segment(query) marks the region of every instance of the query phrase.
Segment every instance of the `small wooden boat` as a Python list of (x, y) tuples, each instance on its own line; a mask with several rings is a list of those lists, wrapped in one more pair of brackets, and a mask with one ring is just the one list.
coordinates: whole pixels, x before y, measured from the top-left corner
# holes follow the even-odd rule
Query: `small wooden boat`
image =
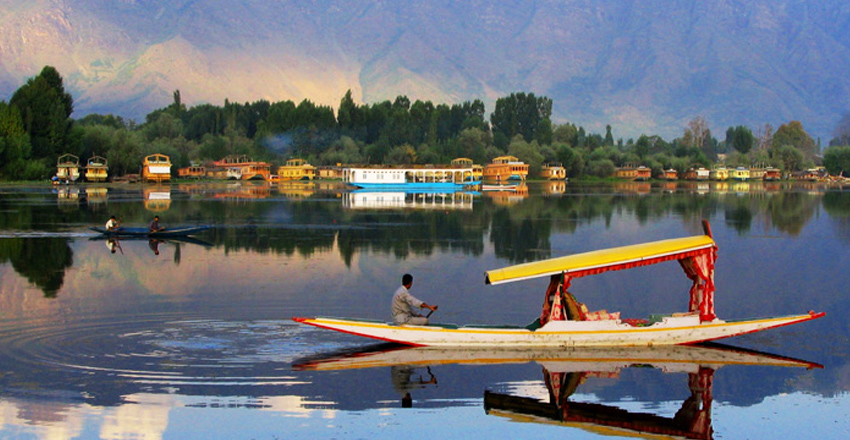
[[(583, 346), (646, 346), (688, 344), (721, 339), (817, 319), (826, 314), (811, 312), (799, 315), (735, 321), (725, 321), (716, 317), (714, 307), (714, 268), (717, 246), (711, 236), (708, 223), (704, 221), (705, 235), (666, 240), (595, 251), (512, 266), (486, 272), (485, 284), (497, 284), (543, 277), (550, 277), (541, 317), (527, 327), (431, 325), (394, 325), (386, 322), (350, 319), (314, 317), (294, 317), (296, 322), (374, 339), (416, 346), (445, 346), (560, 347)], [(688, 311), (650, 320), (621, 319), (618, 312), (588, 311), (568, 290), (572, 279), (617, 270), (622, 270), (677, 260), (693, 284), (689, 292), (690, 298)]]
[(186, 226), (169, 228), (156, 232), (152, 232), (146, 227), (120, 227), (114, 230), (109, 230), (100, 226), (95, 227), (90, 227), (90, 229), (106, 236), (145, 237), (159, 238), (176, 237), (181, 237), (191, 235), (210, 228), (208, 226)]

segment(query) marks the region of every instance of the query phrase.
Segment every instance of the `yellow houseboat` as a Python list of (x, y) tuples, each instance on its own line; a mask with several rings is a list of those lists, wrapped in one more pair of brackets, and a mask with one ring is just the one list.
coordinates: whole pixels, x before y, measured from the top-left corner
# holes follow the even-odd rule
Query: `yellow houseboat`
[(540, 176), (545, 179), (552, 180), (566, 180), (566, 171), (564, 167), (559, 164), (544, 164), (541, 171)]
[(224, 168), (227, 170), (225, 178), (241, 180), (270, 180), (271, 172), (271, 164), (264, 162), (257, 162), (245, 155), (229, 155), (219, 161), (214, 161), (214, 166), (218, 168)]
[(150, 182), (158, 182), (170, 181), (171, 177), (171, 164), (169, 156), (161, 154), (153, 154), (145, 157), (143, 162), (142, 177), (143, 181)]
[(87, 181), (92, 182), (102, 182), (107, 180), (108, 172), (107, 160), (103, 157), (95, 155), (90, 158), (87, 163), (85, 176)]
[(643, 165), (637, 166), (630, 164), (625, 165), (625, 166), (617, 168), (615, 172), (615, 176), (620, 179), (644, 181), (651, 179), (651, 169)]
[(483, 179), (488, 180), (495, 180), (499, 181), (512, 179), (515, 180), (526, 180), (529, 169), (529, 165), (522, 162), (516, 157), (510, 156), (503, 156), (494, 158), (491, 164), (484, 166), (483, 171)]
[(474, 164), (472, 159), (466, 158), (457, 158), (451, 161), (451, 165), (453, 166), (465, 168), (472, 168), (472, 180), (479, 181), (483, 179), (483, 173), (484, 167), (478, 164)]
[(313, 180), (316, 176), (316, 167), (306, 162), (306, 160), (299, 158), (294, 158), (286, 161), (285, 165), (279, 167), (277, 172), (279, 181), (302, 180)]
[(724, 166), (720, 165), (721, 166), (716, 166), (710, 171), (709, 176), (710, 180), (717, 181), (726, 181), (729, 177), (729, 173), (728, 169)]
[(60, 156), (57, 161), (57, 172), (54, 181), (55, 183), (66, 182), (64, 183), (75, 182), (79, 177), (79, 157), (69, 153)]
[(743, 167), (738, 167), (730, 171), (730, 178), (734, 180), (741, 181), (746, 181), (750, 179), (750, 169)]

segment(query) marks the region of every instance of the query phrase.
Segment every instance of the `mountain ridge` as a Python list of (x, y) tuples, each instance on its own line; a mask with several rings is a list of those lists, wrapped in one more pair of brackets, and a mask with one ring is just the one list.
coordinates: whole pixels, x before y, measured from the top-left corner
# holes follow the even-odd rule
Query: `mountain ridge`
[(306, 99), (336, 108), (348, 88), (357, 102), (371, 103), (401, 95), (442, 104), (482, 99), (491, 113), (496, 99), (521, 90), (552, 98), (554, 122), (571, 121), (599, 133), (610, 123), (618, 137), (633, 137), (643, 133), (676, 138), (695, 115), (706, 117), (716, 137), (731, 125), (748, 125), (755, 131), (767, 122), (775, 126), (799, 119), (812, 135), (828, 138), (840, 117), (850, 109), (850, 82), (842, 73), (850, 67), (850, 5), (831, 0), (810, 4), (801, 0), (722, 0), (705, 2), (619, 0), (455, 1), (360, 1), (86, 0), (36, 0), (30, 3), (1, 0), (0, 13), (0, 99), (7, 100), (16, 89), (47, 64), (58, 68), (75, 99), (75, 118), (91, 112), (110, 113), (140, 120), (150, 111), (170, 104), (173, 90), (180, 90), (186, 104)]

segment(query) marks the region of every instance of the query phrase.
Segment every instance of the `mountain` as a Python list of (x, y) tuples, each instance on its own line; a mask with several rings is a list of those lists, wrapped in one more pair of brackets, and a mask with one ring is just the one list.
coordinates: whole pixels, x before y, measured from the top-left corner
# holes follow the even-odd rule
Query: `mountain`
[(171, 104), (173, 91), (179, 89), (185, 104), (293, 100), (336, 106), (348, 88), (359, 102), (371, 103), (400, 95), (446, 104), (481, 98), (491, 113), (495, 99), (521, 90), (553, 98), (555, 122), (571, 121), (601, 134), (610, 123), (617, 138), (656, 133), (670, 139), (681, 135), (688, 121), (700, 114), (707, 119), (715, 135), (722, 138), (730, 125), (749, 125), (755, 132), (767, 122), (775, 126), (799, 119), (810, 134), (828, 141), (840, 117), (850, 110), (850, 3), (838, 0), (717, 0), (698, 2), (683, 0), (424, 0), (0, 0), (0, 99), (7, 100), (18, 87), (48, 64), (58, 68), (75, 100), (75, 118), (90, 113), (112, 113), (141, 121), (149, 111)]

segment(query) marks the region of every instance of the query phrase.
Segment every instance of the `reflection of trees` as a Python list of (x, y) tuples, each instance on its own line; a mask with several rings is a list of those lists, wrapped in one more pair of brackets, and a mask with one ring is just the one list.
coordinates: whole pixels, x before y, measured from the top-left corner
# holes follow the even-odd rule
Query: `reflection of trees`
[(785, 192), (776, 194), (769, 198), (766, 209), (766, 213), (775, 228), (784, 233), (794, 236), (799, 234), (807, 221), (812, 218), (817, 210), (819, 203), (819, 198), (802, 192)]
[(823, 203), (824, 209), (831, 217), (838, 230), (838, 234), (845, 243), (850, 243), (850, 193), (846, 192), (827, 192), (823, 198)]
[(66, 238), (11, 238), (0, 240), (0, 263), (10, 262), (17, 273), (24, 277), (31, 283), (41, 289), (46, 297), (55, 297), (64, 282), (65, 269), (71, 267), (73, 262), (73, 253)]

